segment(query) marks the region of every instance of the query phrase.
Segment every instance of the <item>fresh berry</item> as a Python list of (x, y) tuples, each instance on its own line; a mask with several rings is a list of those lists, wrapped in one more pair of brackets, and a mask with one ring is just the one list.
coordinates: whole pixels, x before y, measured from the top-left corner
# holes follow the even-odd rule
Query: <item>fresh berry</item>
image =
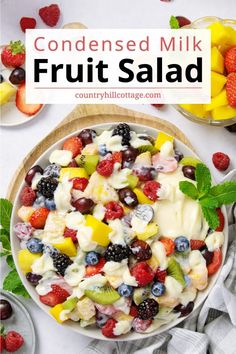
[(16, 42), (11, 41), (10, 44), (3, 48), (2, 52), (1, 53), (1, 58), (2, 62), (5, 67), (14, 67), (14, 68), (22, 66), (25, 62), (25, 46), (21, 43), (20, 39), (19, 41), (14, 41)]
[(73, 242), (74, 243), (78, 243), (77, 234), (77, 230), (71, 229), (66, 227), (64, 231), (64, 232), (63, 236), (66, 237), (71, 237), (71, 238)]
[(115, 338), (116, 336), (113, 332), (114, 329), (117, 323), (117, 321), (111, 318), (109, 319), (108, 319), (104, 326), (102, 328), (102, 334), (106, 337), (111, 338)]
[(27, 31), (25, 30), (28, 29), (34, 29), (36, 26), (36, 20), (34, 18), (26, 17), (22, 17), (20, 21), (20, 26), (23, 32)]
[(35, 208), (45, 207), (45, 200), (46, 198), (39, 193), (37, 193), (37, 197), (33, 205), (34, 209)]
[(80, 154), (83, 147), (81, 140), (77, 137), (74, 136), (69, 138), (64, 142), (63, 146), (63, 150), (67, 150), (72, 152), (72, 156), (73, 158)]
[(190, 242), (190, 246), (191, 250), (201, 250), (204, 246), (205, 248), (205, 242), (202, 240), (197, 240), (191, 239)]
[(39, 297), (41, 302), (45, 304), (46, 305), (53, 307), (65, 301), (70, 294), (64, 289), (59, 286), (60, 285), (52, 284), (51, 286), (52, 290), (48, 293)]
[(206, 261), (206, 264), (207, 266), (212, 263), (214, 253), (209, 251), (206, 249), (205, 249), (201, 251), (202, 255)]
[(27, 240), (26, 246), (28, 250), (32, 253), (39, 253), (43, 252), (44, 245), (43, 244), (41, 240), (37, 238), (31, 238), (28, 242)]
[(56, 189), (58, 185), (58, 181), (55, 178), (51, 177), (42, 177), (39, 182), (38, 181), (37, 188), (38, 192), (42, 194), (45, 198), (49, 198), (49, 199), (53, 198), (54, 194), (54, 192)]
[(178, 19), (179, 26), (180, 28), (185, 26), (191, 24), (191, 21), (185, 17), (181, 16), (176, 16), (177, 21)]
[(192, 302), (190, 302), (185, 306), (181, 304), (177, 305), (174, 309), (174, 312), (180, 312), (181, 314), (182, 315), (179, 317), (184, 317), (190, 314), (192, 311), (194, 307), (194, 302), (190, 301)]
[(228, 155), (224, 153), (220, 152), (215, 152), (212, 157), (212, 161), (216, 169), (218, 169), (220, 171), (224, 171), (228, 169), (230, 163), (230, 159)]
[(145, 286), (150, 283), (153, 279), (155, 275), (155, 274), (153, 271), (146, 262), (140, 262), (136, 264), (131, 268), (131, 275), (134, 276), (137, 282), (140, 287)]
[(16, 107), (23, 113), (29, 116), (35, 115), (42, 107), (42, 104), (27, 104), (26, 102), (25, 95), (26, 97), (25, 87), (25, 83), (24, 83), (20, 85), (19, 86), (16, 93)]
[(234, 46), (227, 50), (227, 51), (224, 58), (224, 64), (226, 69), (228, 73), (236, 72), (236, 46)]
[(65, 254), (61, 253), (56, 254), (52, 255), (53, 263), (54, 266), (57, 272), (63, 276), (64, 276), (66, 270), (68, 266), (72, 264), (73, 263), (71, 259)]
[(31, 187), (27, 186), (25, 186), (22, 191), (20, 195), (20, 199), (21, 203), (25, 206), (32, 206), (36, 198), (36, 193)]
[(15, 68), (11, 73), (9, 77), (9, 81), (14, 85), (18, 85), (24, 83), (25, 81), (25, 71), (24, 69), (19, 67), (20, 68)]
[(130, 128), (128, 124), (124, 123), (120, 123), (113, 131), (112, 136), (118, 135), (122, 137), (122, 139), (121, 143), (123, 146), (128, 145), (130, 145), (130, 141), (131, 137), (130, 132)]
[(151, 290), (152, 294), (156, 297), (162, 296), (165, 292), (166, 289), (164, 284), (160, 282), (157, 282), (153, 284), (151, 288)]
[(134, 212), (133, 212), (136, 217), (142, 220), (147, 222), (148, 223), (153, 219), (154, 215), (154, 211), (151, 205), (145, 204), (139, 204), (134, 210)]
[(50, 6), (46, 6), (42, 8), (39, 9), (39, 15), (44, 23), (50, 27), (54, 27), (57, 24), (60, 17), (60, 9), (57, 4), (51, 4)]
[(86, 178), (82, 178), (76, 177), (78, 178), (75, 178), (72, 180), (73, 184), (73, 189), (80, 190), (80, 191), (84, 191), (88, 184), (88, 179)]
[(75, 159), (72, 159), (70, 163), (69, 162), (68, 167), (78, 167), (78, 165)]
[(153, 319), (157, 314), (159, 310), (159, 304), (153, 299), (150, 298), (146, 299), (138, 305), (138, 318), (145, 320)]
[(11, 317), (13, 311), (12, 308), (11, 304), (9, 303), (10, 302), (4, 299), (0, 299), (0, 321), (5, 320)]
[(175, 244), (175, 250), (178, 252), (182, 252), (180, 253), (187, 251), (189, 248), (189, 241), (186, 237), (182, 236), (178, 236), (180, 237), (175, 238), (174, 242)]
[(215, 231), (223, 231), (225, 223), (224, 215), (223, 214), (220, 208), (217, 208), (216, 211), (218, 215), (219, 221), (219, 225), (216, 229)]
[(36, 210), (35, 210), (31, 216), (29, 221), (32, 227), (36, 229), (43, 229), (45, 225), (47, 217), (48, 217), (49, 211), (47, 208), (40, 208)]
[(114, 201), (110, 202), (105, 205), (106, 210), (105, 215), (105, 221), (113, 220), (118, 218), (118, 219), (122, 218), (124, 214), (124, 210), (122, 206), (116, 202)]
[(155, 181), (147, 181), (144, 186), (143, 189), (144, 194), (145, 194), (150, 200), (155, 201), (158, 199), (158, 190), (159, 190), (161, 186), (159, 182)]
[(24, 338), (17, 332), (13, 331), (9, 331), (6, 336), (5, 341), (5, 345), (6, 351), (10, 352), (14, 352), (21, 348), (24, 343)]
[(0, 335), (0, 353), (2, 353), (6, 346), (5, 345), (5, 339), (3, 335)]
[(228, 103), (231, 107), (236, 108), (236, 72), (231, 72), (227, 77), (226, 87), (226, 91)]
[(156, 272), (155, 276), (158, 282), (163, 283), (164, 283), (167, 275), (167, 271), (165, 270), (161, 270), (163, 269), (158, 268)]
[(42, 276), (38, 274), (34, 274), (34, 273), (29, 272), (27, 273), (26, 274), (26, 278), (28, 281), (30, 283), (35, 286), (36, 286), (40, 283), (39, 282), (42, 278)]
[(52, 199), (46, 198), (44, 204), (45, 202), (45, 207), (50, 210), (54, 210), (56, 209), (56, 205), (54, 199)]
[(129, 188), (123, 188), (123, 189), (118, 190), (119, 200), (127, 206), (130, 207), (136, 207), (138, 204), (138, 200), (136, 194)]
[(72, 202), (73, 207), (74, 206), (76, 210), (83, 214), (87, 214), (91, 213), (94, 206), (95, 205), (92, 199), (82, 197), (84, 198), (80, 198), (75, 201)]
[(138, 310), (136, 305), (134, 304), (132, 304), (130, 308), (130, 310), (129, 315), (135, 318), (136, 317), (138, 316)]
[(142, 240), (136, 240), (131, 244), (130, 248), (133, 254), (138, 261), (144, 261), (150, 259), (152, 255), (152, 252), (150, 247), (149, 244)]
[(118, 152), (113, 152), (112, 155), (112, 159), (114, 162), (115, 163), (120, 163), (121, 165), (122, 161), (122, 152), (120, 152), (116, 151)]
[(122, 151), (122, 157), (123, 167), (129, 167), (134, 163), (136, 158), (138, 155), (138, 150), (134, 148), (131, 146), (129, 146), (126, 150)]
[(34, 178), (36, 173), (43, 174), (43, 170), (40, 165), (36, 165), (32, 167), (31, 167), (27, 173), (25, 177), (25, 182), (30, 186), (31, 186), (33, 178)]
[(99, 162), (96, 168), (97, 172), (101, 175), (105, 177), (109, 177), (112, 173), (113, 172), (114, 164), (113, 160), (107, 160), (107, 159)]
[(195, 168), (194, 166), (186, 165), (182, 167), (182, 171), (184, 176), (189, 179), (194, 180), (195, 180)]
[(137, 317), (133, 320), (133, 321), (132, 325), (135, 332), (140, 333), (144, 333), (152, 323), (152, 320), (143, 320)]
[(58, 178), (60, 174), (61, 167), (57, 164), (54, 163), (49, 165), (43, 170), (43, 173), (44, 177), (53, 177)]
[(159, 109), (160, 108), (161, 108), (165, 105), (163, 104), (153, 104), (151, 105)]
[(86, 264), (89, 265), (94, 265), (98, 264), (99, 260), (99, 258), (100, 258), (98, 253), (93, 251), (92, 251), (88, 253), (87, 252), (85, 259)]
[(132, 296), (133, 292), (133, 287), (129, 285), (122, 283), (118, 288), (118, 290), (117, 288), (119, 294), (124, 297), (128, 297)]
[(222, 262), (222, 260), (223, 258), (221, 249), (218, 249), (214, 251), (212, 261), (207, 267), (208, 271), (208, 275), (210, 276), (216, 273), (220, 267)]
[(91, 264), (91, 266), (87, 266), (86, 269), (86, 276), (92, 276), (96, 274), (98, 274), (102, 272), (102, 268), (103, 268), (105, 264), (105, 260), (102, 256), (99, 261), (96, 265), (92, 266)]
[(123, 246), (119, 244), (110, 244), (107, 248), (104, 255), (105, 259), (108, 263), (108, 261), (120, 262), (124, 259), (127, 259), (131, 253), (129, 247), (127, 246)]
[[(144, 166), (140, 168), (135, 168), (133, 171), (135, 175), (139, 178), (139, 181), (144, 182), (150, 181), (154, 179), (155, 178), (157, 174), (155, 168), (153, 167), (146, 167)], [(159, 182), (154, 181), (157, 183)]]
[(168, 238), (164, 237), (159, 240), (164, 246), (166, 253), (167, 256), (169, 256), (173, 253), (175, 249), (175, 245), (174, 241)]
[(99, 145), (98, 146), (98, 151), (101, 156), (105, 156), (108, 152), (105, 144), (101, 144)]
[(109, 318), (108, 316), (100, 312), (97, 312), (96, 315), (96, 323), (99, 328), (102, 328), (106, 323)]
[(0, 74), (0, 82), (1, 84), (4, 80), (4, 78), (2, 74)]
[(94, 130), (90, 129), (85, 129), (81, 131), (78, 136), (82, 142), (83, 144), (83, 146), (93, 143), (93, 140), (96, 136), (96, 132)]
[(28, 223), (23, 222), (23, 223), (20, 222), (14, 225), (14, 231), (16, 236), (22, 241), (28, 241), (32, 235), (33, 234), (33, 230), (32, 226)]

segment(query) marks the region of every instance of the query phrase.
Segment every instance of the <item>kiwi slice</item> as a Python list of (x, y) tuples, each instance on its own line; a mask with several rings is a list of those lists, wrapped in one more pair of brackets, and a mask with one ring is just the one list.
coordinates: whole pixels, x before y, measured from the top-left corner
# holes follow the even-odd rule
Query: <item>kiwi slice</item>
[(129, 188), (134, 189), (137, 185), (139, 180), (137, 176), (130, 174), (132, 175), (128, 175), (127, 177), (128, 187), (131, 187)]
[(189, 165), (195, 167), (198, 165), (196, 164), (203, 163), (198, 159), (190, 156), (187, 156), (183, 157), (179, 163), (180, 164), (184, 166)]
[(79, 167), (83, 167), (90, 176), (93, 172), (95, 172), (97, 164), (98, 164), (99, 160), (99, 155), (77, 155), (75, 158), (75, 160)]
[(112, 304), (117, 301), (120, 297), (119, 293), (114, 289), (110, 286), (106, 286), (102, 287), (98, 287), (94, 289), (89, 289), (85, 290), (85, 295), (90, 299), (95, 302), (99, 304), (106, 305)]
[(133, 295), (133, 299), (136, 305), (139, 305), (143, 300), (147, 299), (150, 295), (151, 294), (150, 287), (145, 287), (147, 288), (139, 288), (135, 289)]
[(143, 153), (148, 151), (149, 152), (152, 154), (154, 154), (158, 152), (158, 150), (152, 145), (145, 145), (138, 147), (138, 149), (139, 153)]
[(67, 310), (71, 311), (75, 308), (78, 301), (78, 298), (76, 297), (72, 297), (74, 298), (71, 298), (62, 303), (64, 309)]
[(184, 287), (186, 286), (185, 277), (184, 279), (184, 274), (180, 265), (176, 260), (175, 258), (171, 257), (168, 262), (168, 267), (167, 269), (168, 275), (172, 276), (174, 278)]

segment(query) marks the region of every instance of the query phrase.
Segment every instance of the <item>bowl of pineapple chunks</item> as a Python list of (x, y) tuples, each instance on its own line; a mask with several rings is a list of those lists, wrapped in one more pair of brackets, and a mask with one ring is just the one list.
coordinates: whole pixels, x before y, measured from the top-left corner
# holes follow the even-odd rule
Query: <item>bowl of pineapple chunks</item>
[(217, 17), (203, 17), (184, 27), (194, 29), (207, 28), (211, 30), (211, 102), (208, 104), (185, 104), (175, 105), (175, 108), (188, 119), (198, 123), (219, 126), (226, 126), (236, 122), (236, 38), (236, 20), (230, 19), (224, 20)]

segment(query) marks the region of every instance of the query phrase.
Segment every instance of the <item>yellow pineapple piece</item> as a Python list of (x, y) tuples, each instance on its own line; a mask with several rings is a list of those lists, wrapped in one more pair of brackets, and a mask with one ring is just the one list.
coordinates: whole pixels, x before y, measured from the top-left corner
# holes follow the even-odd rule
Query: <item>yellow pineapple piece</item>
[(153, 204), (153, 201), (152, 201), (144, 194), (142, 190), (138, 188), (134, 188), (133, 191), (136, 194), (139, 204)]
[(156, 270), (158, 268), (159, 264), (158, 260), (157, 259), (153, 254), (152, 256), (147, 262), (150, 267), (154, 270)]
[(84, 297), (83, 299), (78, 301), (76, 308), (77, 308), (78, 314), (80, 318), (80, 319), (88, 321), (89, 320), (94, 316), (95, 316), (96, 312), (95, 307), (93, 301), (88, 298), (89, 297)]
[(232, 107), (228, 106), (221, 106), (216, 108), (215, 108), (211, 111), (212, 117), (213, 119), (220, 120), (224, 120), (236, 117), (236, 109)]
[(180, 104), (181, 107), (187, 111), (200, 118), (204, 118), (206, 115), (205, 105), (201, 104)]
[(59, 250), (63, 253), (70, 257), (75, 257), (77, 253), (77, 250), (71, 238), (72, 237), (67, 237), (62, 241), (64, 242), (57, 243), (53, 243), (53, 246)]
[(159, 150), (160, 150), (161, 146), (166, 142), (168, 141), (172, 142), (174, 141), (174, 137), (167, 134), (163, 132), (159, 132), (155, 142), (155, 148)]
[(18, 217), (23, 221), (25, 222), (29, 222), (31, 216), (36, 209), (30, 206), (28, 207), (26, 206), (22, 206), (18, 209), (17, 213)]
[(36, 254), (34, 254), (28, 251), (28, 249), (23, 249), (18, 252), (18, 259), (19, 265), (23, 273), (31, 272), (32, 271), (31, 267), (34, 262), (39, 258), (41, 257), (41, 255), (40, 253)]
[(227, 105), (228, 103), (226, 92), (226, 91), (224, 88), (218, 95), (213, 98), (210, 104), (206, 104), (206, 110), (209, 111), (213, 110), (213, 109), (218, 107)]
[(66, 175), (68, 175), (69, 180), (70, 179), (78, 177), (81, 178), (87, 178), (88, 180), (88, 175), (85, 169), (80, 167), (64, 167), (66, 168), (61, 168), (60, 173), (59, 181), (62, 182), (63, 177)]
[(106, 204), (111, 201), (119, 201), (119, 198), (117, 193), (113, 187), (109, 184), (107, 178), (104, 177), (100, 175), (95, 171), (91, 176), (89, 182), (89, 183), (84, 192), (84, 196), (93, 199), (94, 203), (99, 203)]
[(212, 70), (218, 73), (223, 74), (224, 70), (224, 58), (217, 47), (213, 47), (211, 50), (211, 70)]
[(228, 48), (235, 45), (236, 43), (236, 38), (235, 31), (232, 27), (228, 26), (225, 26), (221, 23), (219, 22), (215, 22), (208, 27), (211, 31), (211, 41), (213, 45), (219, 46), (223, 46), (225, 49), (226, 47)]
[(155, 223), (151, 223), (147, 225), (142, 233), (138, 233), (136, 234), (138, 239), (141, 240), (145, 241), (146, 240), (151, 237), (156, 235), (158, 232), (158, 225)]
[(61, 318), (60, 317), (61, 312), (65, 309), (64, 308), (62, 304), (59, 304), (55, 306), (50, 309), (49, 313), (55, 318), (58, 323), (62, 323), (63, 322)]
[(227, 78), (223, 75), (220, 74), (213, 71), (211, 73), (211, 96), (214, 97), (218, 95), (222, 90), (225, 84), (226, 84)]
[(8, 102), (13, 95), (15, 94), (16, 90), (16, 88), (11, 85), (7, 82), (3, 82), (1, 83), (0, 84), (0, 105), (2, 105)]
[(92, 240), (96, 242), (100, 245), (104, 247), (106, 247), (110, 242), (110, 240), (108, 236), (109, 234), (112, 230), (113, 229), (101, 221), (97, 219), (93, 216), (91, 215), (87, 215), (86, 220), (86, 226), (91, 227), (93, 231), (92, 234)]

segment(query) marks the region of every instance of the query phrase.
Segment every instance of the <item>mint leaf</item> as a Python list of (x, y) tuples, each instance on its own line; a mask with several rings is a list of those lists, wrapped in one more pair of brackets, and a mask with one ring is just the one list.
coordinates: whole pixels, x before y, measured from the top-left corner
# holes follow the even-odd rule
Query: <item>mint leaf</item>
[(208, 208), (206, 207), (202, 207), (202, 211), (205, 218), (208, 223), (209, 227), (214, 230), (219, 226), (219, 218), (217, 213), (215, 209)]
[(14, 261), (12, 255), (8, 255), (6, 258), (6, 261), (9, 267), (13, 269), (15, 269), (15, 266)]
[(6, 235), (9, 239), (9, 232), (3, 228), (1, 228), (0, 231), (0, 238), (1, 236), (2, 235)]
[(6, 199), (0, 198), (0, 223), (3, 228), (8, 232), (10, 231), (10, 221), (12, 210), (12, 203)]
[(193, 183), (186, 181), (180, 181), (179, 186), (179, 190), (180, 188), (181, 192), (185, 194), (191, 198), (195, 200), (198, 199), (198, 193), (197, 189)]
[(205, 197), (199, 200), (201, 206), (204, 207), (208, 208), (212, 208), (214, 209), (218, 207), (218, 203), (215, 197), (207, 196), (205, 196)]
[(170, 28), (173, 29), (178, 29), (180, 28), (178, 20), (175, 16), (171, 16), (169, 22)]
[(197, 184), (197, 187), (200, 197), (208, 193), (211, 187), (211, 175), (209, 170), (205, 164), (200, 163), (196, 165), (195, 176)]
[(10, 243), (8, 237), (9, 236), (3, 235), (2, 234), (0, 240), (2, 244), (2, 248), (5, 252), (5, 250), (10, 251), (11, 248)]
[(15, 295), (20, 295), (24, 297), (29, 297), (29, 295), (25, 289), (17, 272), (16, 269), (11, 270), (5, 278), (3, 284), (3, 289), (11, 292), (17, 294)]
[(230, 204), (236, 202), (236, 181), (229, 181), (212, 187), (210, 190), (210, 194), (213, 196), (214, 196), (218, 203), (217, 207), (219, 207), (223, 205), (224, 204)]

